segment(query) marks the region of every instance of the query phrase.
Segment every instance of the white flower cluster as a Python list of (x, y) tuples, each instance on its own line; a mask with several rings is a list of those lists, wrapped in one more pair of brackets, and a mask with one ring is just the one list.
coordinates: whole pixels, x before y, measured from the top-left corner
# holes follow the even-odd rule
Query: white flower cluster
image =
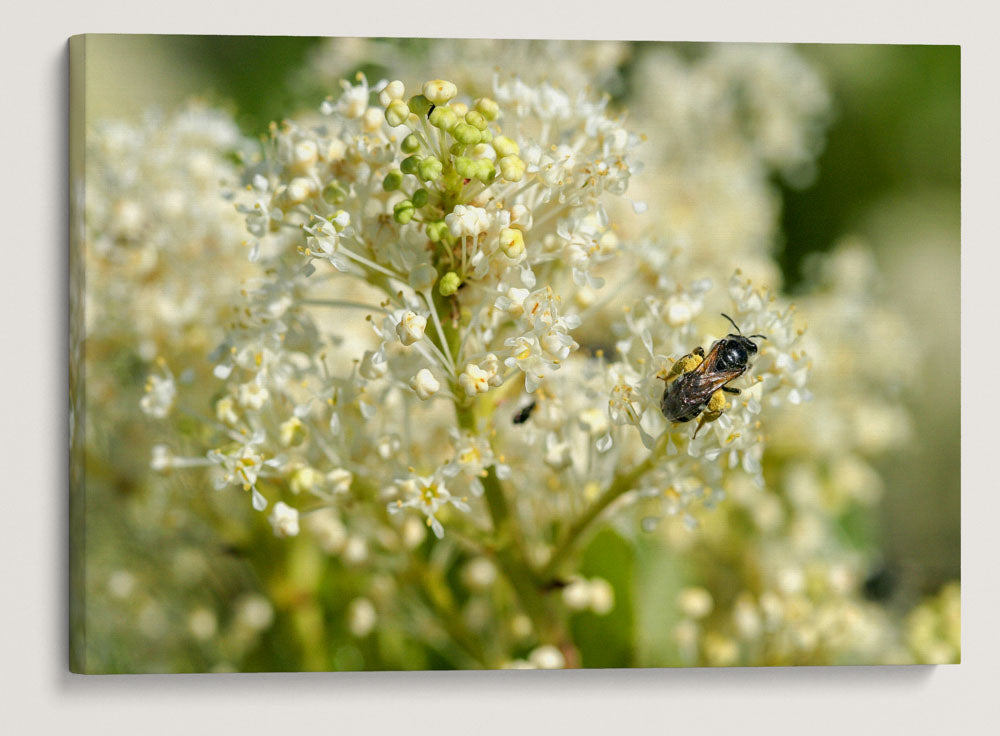
[[(402, 561), (426, 539), (498, 567), (516, 589), (527, 580), (556, 596), (567, 610), (606, 614), (614, 605), (614, 592), (602, 578), (559, 577), (587, 526), (612, 505), (633, 506), (638, 517), (621, 519), (626, 534), (656, 531), (681, 548), (674, 527), (703, 530), (712, 555), (712, 530), (736, 525), (728, 513), (747, 515), (761, 539), (739, 574), (747, 583), (734, 598), (701, 588), (678, 599), (684, 618), (676, 636), (689, 661), (728, 664), (754, 659), (750, 648), (765, 640), (774, 660), (795, 662), (821, 651), (883, 646), (884, 619), (854, 595), (865, 561), (838, 547), (820, 508), (839, 492), (859, 501), (877, 495), (878, 479), (867, 458), (906, 433), (906, 417), (893, 402), (862, 402), (837, 395), (835, 376), (857, 346), (892, 318), (874, 319), (859, 339), (856, 327), (869, 312), (867, 278), (851, 281), (865, 257), (843, 253), (829, 262), (830, 294), (806, 297), (798, 310), (775, 291), (780, 281), (772, 255), (777, 211), (769, 176), (804, 177), (817, 153), (829, 101), (816, 75), (786, 50), (715, 49), (693, 63), (657, 52), (639, 57), (639, 65), (661, 64), (660, 83), (638, 86), (636, 110), (659, 133), (646, 142), (581, 85), (499, 74), (467, 95), (465, 80), (346, 82), (315, 114), (274, 126), (262, 157), (248, 165), (245, 188), (235, 196), (255, 270), (226, 316), (226, 333), (215, 352), (214, 438), (200, 457), (181, 457), (161, 447), (154, 461), (160, 469), (208, 464), (217, 486), (245, 489), (279, 538), (306, 534), (346, 564), (420, 576)], [(712, 421), (670, 424), (660, 408), (666, 380), (679, 360), (736, 330), (752, 337), (759, 350)], [(513, 627), (513, 640), (538, 644), (510, 666), (565, 666), (574, 654), (528, 596), (517, 605), (532, 618)], [(166, 367), (151, 379), (143, 407), (151, 416), (165, 416), (179, 397)], [(387, 607), (375, 590), (351, 604), (351, 631), (366, 637)], [(803, 319), (826, 309), (853, 320), (810, 338)], [(879, 386), (886, 377), (866, 361), (863, 384)], [(491, 587), (481, 569), (469, 586), (482, 595)], [(655, 176), (640, 176), (639, 155), (656, 164)], [(728, 498), (727, 513), (704, 513)], [(622, 61), (609, 53), (605, 72)], [(474, 596), (467, 617), (477, 622)]]
[[(351, 474), (342, 491), (389, 498), (388, 511), (419, 510), (439, 537), (453, 513), (482, 515), (483, 478), (512, 485), (514, 513), (535, 529), (551, 523), (652, 450), (649, 465), (629, 489), (662, 499), (667, 515), (721, 500), (726, 472), (747, 473), (761, 485), (762, 408), (805, 400), (806, 362), (789, 309), (746, 280), (734, 276), (724, 306), (746, 331), (768, 337), (745, 391), (697, 438), (670, 428), (659, 408), (665, 372), (704, 335), (693, 321), (703, 313), (712, 281), (677, 282), (674, 261), (655, 256), (661, 246), (649, 240), (622, 245), (616, 232), (636, 229), (611, 222), (608, 204), (625, 194), (635, 170), (638, 137), (607, 111), (605, 101), (515, 79), (495, 82), (494, 97), (464, 98), (450, 81), (431, 80), (410, 96), (400, 80), (371, 85), (361, 76), (323, 105), (321, 117), (275, 127), (265, 157), (252, 168), (251, 182), (238, 199), (261, 275), (247, 282), (226, 338), (213, 357), (226, 391), (214, 404), (223, 441), (204, 460), (217, 468), (216, 483), (250, 490), (256, 509), (266, 508), (272, 495), (290, 502), (282, 487), (338, 505), (329, 480), (337, 471)], [(604, 326), (613, 354), (581, 344), (572, 334), (589, 324)], [(516, 424), (497, 406), (525, 405), (520, 392), (538, 408)], [(271, 517), (277, 534), (295, 528), (284, 511)], [(616, 280), (636, 266), (645, 274), (641, 282)], [(728, 327), (719, 317), (709, 330)], [(617, 281), (609, 287), (600, 271)]]
[(416, 85), (448, 68), (449, 79), (468, 94), (475, 96), (492, 95), (494, 77), (499, 73), (505, 81), (517, 78), (530, 85), (538, 85), (544, 82), (557, 83), (570, 94), (586, 90), (620, 90), (622, 86), (620, 67), (629, 60), (631, 53), (630, 44), (614, 41), (515, 40), (511, 39), (437, 39), (432, 43), (414, 48), (412, 41), (393, 39), (338, 38), (326, 40), (311, 53), (306, 68), (296, 71), (293, 84), (297, 86), (309, 86), (316, 81), (329, 87), (358, 67), (360, 61), (375, 60), (381, 66), (395, 71), (407, 85)]
[(149, 362), (168, 346), (172, 355), (185, 348), (202, 348), (219, 337), (207, 332), (213, 325), (220, 325), (242, 275), (239, 253), (246, 238), (239, 217), (227, 197), (239, 184), (239, 175), (234, 159), (247, 151), (247, 145), (232, 120), (222, 112), (202, 107), (191, 107), (167, 118), (150, 114), (138, 125), (121, 122), (100, 122), (89, 132), (85, 189), (85, 243), (88, 277), (101, 284), (101, 288), (88, 290), (84, 312), (88, 337), (131, 335), (138, 337), (140, 357)]

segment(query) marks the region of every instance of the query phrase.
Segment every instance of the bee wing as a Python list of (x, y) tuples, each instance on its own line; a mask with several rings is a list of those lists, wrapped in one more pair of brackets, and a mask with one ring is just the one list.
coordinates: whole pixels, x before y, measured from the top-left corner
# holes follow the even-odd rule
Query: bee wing
[(720, 340), (712, 344), (708, 353), (704, 356), (702, 362), (691, 372), (712, 373), (716, 372), (714, 366), (718, 359), (722, 346), (722, 341)]
[[(717, 371), (702, 370), (699, 366), (684, 377), (686, 380), (684, 388), (686, 397), (695, 403), (707, 403), (713, 394), (730, 381), (741, 375), (743, 371), (739, 370)], [(702, 365), (708, 362), (707, 360)]]

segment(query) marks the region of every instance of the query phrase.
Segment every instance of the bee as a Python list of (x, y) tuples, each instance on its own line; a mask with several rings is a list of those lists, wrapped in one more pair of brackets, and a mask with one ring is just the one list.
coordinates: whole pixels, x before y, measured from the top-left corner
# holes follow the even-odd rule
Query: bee
[(512, 423), (516, 425), (523, 424), (528, 421), (532, 413), (536, 407), (536, 401), (531, 401), (530, 403), (523, 407), (516, 413), (512, 419)]
[(727, 314), (722, 314), (737, 331), (713, 343), (707, 355), (700, 346), (676, 362), (669, 373), (661, 378), (667, 383), (661, 401), (661, 411), (667, 419), (673, 422), (687, 422), (701, 416), (694, 437), (704, 424), (719, 419), (725, 408), (725, 400), (722, 392), (739, 395), (740, 389), (726, 385), (748, 371), (749, 361), (757, 352), (758, 348), (751, 338), (767, 339), (763, 334), (744, 336), (736, 323)]

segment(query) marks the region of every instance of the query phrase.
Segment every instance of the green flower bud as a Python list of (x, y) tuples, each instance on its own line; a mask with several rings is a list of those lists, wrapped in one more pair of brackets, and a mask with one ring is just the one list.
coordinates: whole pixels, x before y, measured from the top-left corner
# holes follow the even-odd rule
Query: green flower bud
[(427, 190), (423, 188), (420, 188), (415, 191), (411, 197), (411, 200), (416, 208), (420, 208), (426, 205), (429, 199), (429, 194)]
[(423, 95), (416, 95), (409, 100), (408, 105), (411, 112), (421, 117), (425, 116), (430, 110), (433, 104)]
[(427, 236), (432, 242), (440, 242), (445, 236), (448, 231), (447, 224), (442, 220), (430, 223), (428, 223), (425, 228)]
[(379, 95), (379, 99), (380, 103), (386, 106), (393, 100), (401, 100), (405, 93), (405, 87), (402, 81), (398, 80), (393, 80), (386, 85)]
[(500, 158), (512, 155), (519, 155), (519, 147), (517, 143), (508, 137), (500, 135), (493, 139), (492, 144), (497, 154)]
[(457, 141), (466, 145), (473, 145), (479, 142), (480, 138), (480, 132), (478, 128), (468, 123), (460, 122), (455, 125), (451, 132), (452, 135)]
[(421, 157), (413, 155), (406, 158), (400, 163), (400, 168), (403, 174), (416, 174), (421, 161)]
[(485, 119), (489, 121), (495, 121), (499, 116), (499, 106), (497, 102), (489, 98), (480, 98), (475, 103), (475, 109), (484, 116)]
[(487, 126), (487, 119), (480, 113), (476, 111), (470, 111), (465, 116), (465, 121), (479, 130), (485, 130)]
[(479, 159), (475, 161), (476, 168), (475, 177), (484, 183), (490, 183), (495, 178), (496, 170), (493, 162), (488, 159)]
[(420, 141), (416, 135), (411, 133), (410, 135), (406, 136), (403, 140), (400, 147), (403, 153), (410, 154), (417, 153), (421, 147)]
[(454, 162), (455, 170), (463, 179), (471, 179), (475, 177), (477, 171), (476, 164), (471, 158), (460, 156), (455, 158)]
[(435, 181), (441, 177), (443, 170), (443, 165), (439, 159), (433, 156), (428, 156), (421, 160), (417, 167), (417, 175), (423, 181)]
[(492, 132), (487, 128), (480, 131), (480, 142), (489, 144), (493, 141), (494, 137)]
[(502, 175), (506, 180), (513, 182), (517, 182), (522, 179), (526, 168), (524, 163), (517, 155), (509, 155), (500, 159), (499, 164), (499, 168)]
[(410, 113), (408, 106), (401, 100), (396, 99), (390, 102), (385, 111), (385, 119), (390, 126), (396, 127), (402, 125), (407, 119)]
[(455, 294), (461, 284), (461, 280), (457, 273), (453, 271), (449, 271), (440, 279), (438, 287), (439, 293), (443, 296), (449, 296)]
[(384, 191), (394, 191), (399, 189), (403, 180), (403, 173), (398, 170), (391, 170), (385, 177), (382, 184)]
[(457, 88), (455, 84), (449, 81), (437, 79), (425, 82), (422, 89), (424, 97), (434, 104), (439, 105), (445, 104), (457, 94)]
[(331, 204), (340, 204), (346, 199), (347, 191), (336, 181), (330, 181), (324, 188), (322, 194), (325, 201)]
[(429, 120), (432, 125), (444, 131), (449, 131), (458, 121), (457, 117), (452, 109), (446, 106), (438, 106), (433, 109), (429, 116)]
[(406, 224), (411, 220), (415, 213), (415, 209), (411, 200), (403, 200), (395, 205), (393, 212), (394, 220), (400, 224)]

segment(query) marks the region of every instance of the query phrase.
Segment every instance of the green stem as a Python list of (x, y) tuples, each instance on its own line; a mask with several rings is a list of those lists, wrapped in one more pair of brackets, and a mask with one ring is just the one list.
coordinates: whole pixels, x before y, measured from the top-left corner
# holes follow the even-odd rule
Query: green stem
[[(422, 559), (416, 550), (411, 550), (409, 554), (408, 567), (403, 573), (402, 577), (422, 593), (423, 600), (429, 607), (446, 633), (457, 646), (480, 667), (493, 668), (498, 664), (489, 657), (479, 643), (477, 638), (464, 624), (459, 615), (457, 606), (445, 580)], [(357, 495), (373, 500), (377, 494), (376, 488), (359, 478), (355, 478), (352, 488)], [(389, 516), (383, 503), (376, 501), (377, 514), (383, 523), (389, 524)]]
[[(542, 639), (552, 642), (561, 642), (565, 638), (556, 612), (546, 598), (539, 580), (527, 561), (526, 548), (516, 516), (512, 512), (494, 466), (490, 466), (483, 480), (484, 494), (494, 530), (495, 543), (494, 556), (501, 570), (508, 580), (522, 606)], [(476, 430), (474, 407), (455, 404), (459, 427), (475, 434)]]
[(414, 555), (411, 559), (411, 569), (420, 587), (425, 594), (427, 602), (451, 639), (480, 666), (486, 668), (494, 668), (497, 663), (491, 660), (484, 651), (475, 635), (467, 629), (462, 621), (453, 597), (446, 584), (439, 578), (433, 575), (429, 567)]
[(549, 582), (555, 575), (559, 567), (573, 551), (575, 546), (587, 529), (609, 505), (634, 487), (637, 482), (649, 471), (653, 468), (665, 449), (669, 432), (664, 432), (656, 445), (646, 459), (624, 472), (618, 474), (596, 500), (575, 520), (565, 529), (549, 560), (540, 573), (540, 580)]

